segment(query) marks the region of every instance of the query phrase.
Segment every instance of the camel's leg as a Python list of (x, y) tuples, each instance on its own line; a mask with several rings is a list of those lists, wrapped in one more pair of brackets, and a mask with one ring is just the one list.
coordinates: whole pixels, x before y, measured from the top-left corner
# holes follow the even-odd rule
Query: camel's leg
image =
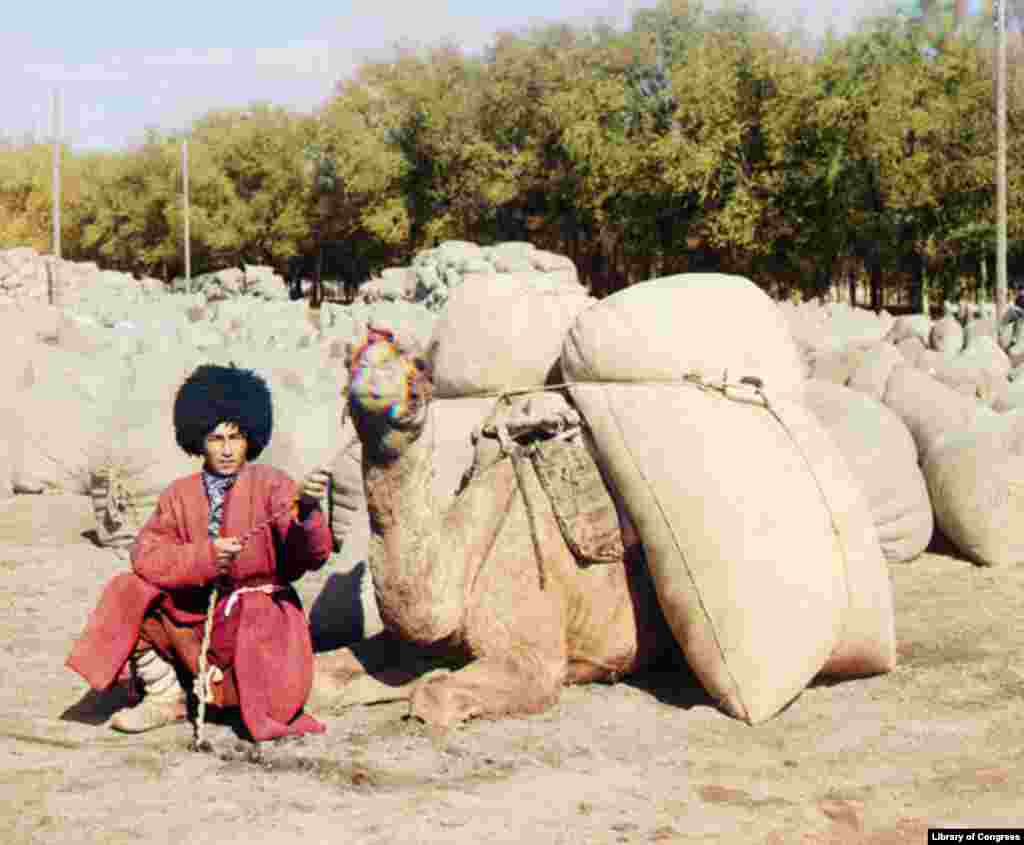
[(336, 710), (359, 704), (369, 704), (408, 699), (411, 695), (415, 681), (428, 672), (451, 663), (452, 658), (441, 650), (431, 650), (411, 645), (386, 631), (349, 647), (315, 655), (315, 676), (309, 701), (310, 707)]
[(538, 656), (534, 659), (507, 658), (503, 659), (480, 659), (455, 672), (431, 674), (412, 684), (410, 714), (429, 724), (445, 728), (474, 717), (491, 717), (542, 712), (557, 703), (562, 685), (565, 668), (564, 661), (552, 660), (544, 661)]
[(428, 723), (444, 727), (476, 716), (492, 718), (505, 715), (541, 712), (557, 703), (565, 677), (567, 660), (560, 601), (555, 593), (542, 591), (537, 587), (535, 566), (531, 561), (516, 573), (514, 564), (507, 560), (488, 561), (478, 583), (481, 589), (467, 616), (465, 629), (466, 647), (477, 658), (458, 671), (426, 677), (415, 685), (410, 704), (410, 713)]

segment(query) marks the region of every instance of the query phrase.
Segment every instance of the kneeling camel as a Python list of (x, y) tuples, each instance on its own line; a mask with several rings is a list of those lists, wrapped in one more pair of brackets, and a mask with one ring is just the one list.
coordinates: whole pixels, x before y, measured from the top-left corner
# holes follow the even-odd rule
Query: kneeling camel
[[(349, 348), (349, 411), (362, 446), (362, 473), (371, 529), (368, 561), (385, 633), (361, 644), (318, 655), (314, 699), (329, 706), (388, 699), (409, 699), (411, 715), (442, 728), (466, 719), (541, 712), (557, 702), (563, 684), (614, 680), (647, 666), (675, 644), (659, 609), (640, 543), (625, 521), (613, 523), (618, 556), (600, 564), (577, 560), (531, 461), (504, 456), (479, 469), (445, 510), (439, 507), (432, 489), (433, 451), (432, 382), (428, 364), (417, 350), (404, 347), (389, 333), (371, 329), (363, 340)], [(398, 686), (381, 682), (406, 662), (409, 646), (458, 661), (462, 668), (430, 672)], [(561, 399), (562, 417), (576, 413)]]

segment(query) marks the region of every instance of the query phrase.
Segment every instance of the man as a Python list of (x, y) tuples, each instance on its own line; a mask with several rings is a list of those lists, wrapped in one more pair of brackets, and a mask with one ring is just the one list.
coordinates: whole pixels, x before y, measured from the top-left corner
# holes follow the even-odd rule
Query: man
[(331, 553), (331, 535), (317, 503), (325, 488), (326, 476), (320, 470), (309, 473), (296, 499), (296, 485), (285, 473), (266, 465), (249, 463), (268, 446), (272, 428), (272, 406), (268, 385), (251, 370), (203, 364), (189, 376), (176, 394), (173, 417), (177, 443), (186, 453), (204, 458), (201, 471), (172, 483), (161, 496), (154, 513), (141, 530), (131, 550), (132, 572), (116, 575), (105, 588), (98, 605), (66, 662), (97, 690), (110, 688), (128, 663), (144, 695), (138, 706), (117, 713), (110, 724), (119, 731), (139, 733), (186, 719), (187, 699), (178, 677), (196, 676), (212, 587), (219, 587), (208, 656), (210, 705), (239, 708), (246, 727), (255, 741), (324, 730), (321, 724), (302, 711), (313, 683), (312, 645), (305, 614), (291, 582), (322, 566)]

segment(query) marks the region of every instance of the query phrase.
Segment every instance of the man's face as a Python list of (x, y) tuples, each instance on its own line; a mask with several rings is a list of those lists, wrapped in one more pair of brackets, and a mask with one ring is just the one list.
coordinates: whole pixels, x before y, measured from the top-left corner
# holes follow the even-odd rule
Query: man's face
[(207, 435), (204, 442), (204, 454), (207, 468), (220, 475), (234, 475), (245, 465), (248, 444), (246, 436), (242, 433), (234, 423), (227, 422), (220, 424)]

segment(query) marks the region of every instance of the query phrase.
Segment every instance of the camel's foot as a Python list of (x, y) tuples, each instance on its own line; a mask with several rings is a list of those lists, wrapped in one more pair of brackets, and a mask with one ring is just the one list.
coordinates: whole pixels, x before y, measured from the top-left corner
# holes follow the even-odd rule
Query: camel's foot
[(421, 720), (429, 725), (445, 729), (485, 713), (486, 709), (476, 690), (468, 689), (452, 682), (452, 674), (445, 670), (438, 670), (420, 679), (413, 687), (410, 697), (410, 715)]
[(409, 699), (413, 686), (407, 673), (383, 673), (379, 676), (364, 674), (352, 677), (343, 683), (338, 683), (332, 677), (316, 675), (309, 699), (310, 708), (328, 711), (338, 711), (355, 705), (381, 703)]
[(352, 647), (315, 655), (315, 674), (309, 702), (311, 707), (335, 711), (359, 704), (371, 704), (409, 699), (417, 680), (439, 663), (450, 659), (396, 641), (388, 636), (381, 636)]
[(479, 661), (455, 672), (438, 671), (421, 678), (413, 687), (410, 700), (410, 714), (430, 725), (445, 729), (475, 717), (494, 718), (509, 715), (542, 712), (557, 703), (562, 683), (553, 673), (543, 678), (538, 674), (517, 674), (506, 664)]

